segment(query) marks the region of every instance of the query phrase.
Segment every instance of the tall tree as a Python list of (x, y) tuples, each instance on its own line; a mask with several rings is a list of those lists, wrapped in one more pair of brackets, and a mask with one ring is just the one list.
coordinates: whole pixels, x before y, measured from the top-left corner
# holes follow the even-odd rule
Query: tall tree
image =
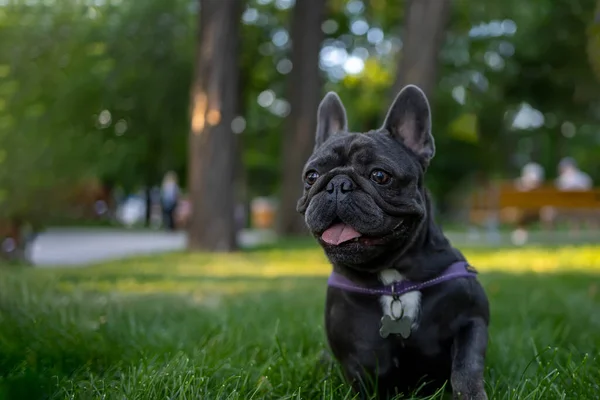
[(282, 156), (282, 177), (278, 225), (278, 232), (282, 235), (295, 235), (305, 233), (306, 229), (302, 218), (296, 211), (296, 203), (302, 192), (301, 175), (304, 164), (311, 153), (314, 146), (314, 134), (316, 127), (316, 114), (321, 95), (322, 82), (319, 70), (319, 52), (324, 35), (321, 27), (325, 16), (325, 0), (304, 0), (296, 2), (293, 14), (291, 27), (292, 49), (291, 59), (293, 67), (289, 81), (288, 94), (291, 110), (286, 122), (283, 143)]
[(238, 55), (239, 29), (242, 6), (243, 2), (234, 0), (200, 0), (199, 33), (194, 80), (191, 93), (191, 126), (189, 142), (189, 186), (192, 208), (192, 213), (189, 228), (189, 239), (188, 246), (190, 250), (223, 251), (233, 251), (236, 247), (236, 232), (234, 218), (234, 202), (235, 148), (235, 139), (231, 127), (231, 121), (236, 117), (238, 90)]
[(403, 37), (403, 45), (400, 62), (395, 82), (394, 87), (394, 97), (405, 84), (415, 84), (422, 88), (428, 96), (432, 96), (437, 77), (438, 57), (443, 43), (444, 35), (451, 11), (451, 0), (408, 0), (406, 4)]

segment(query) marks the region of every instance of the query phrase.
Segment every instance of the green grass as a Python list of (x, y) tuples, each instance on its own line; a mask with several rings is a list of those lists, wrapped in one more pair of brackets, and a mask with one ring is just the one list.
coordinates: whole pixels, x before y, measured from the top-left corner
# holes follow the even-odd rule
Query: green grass
[[(336, 399), (353, 398), (336, 367), (318, 362), (326, 346), (323, 328), (323, 306), (326, 278), (330, 267), (315, 245), (295, 246), (290, 242), (278, 247), (271, 247), (233, 255), (199, 255), (175, 254), (121, 261), (85, 268), (40, 269), (0, 267), (0, 399)], [(537, 248), (465, 251), (472, 263), (478, 267), (492, 306), (491, 336), (486, 371), (487, 390), (491, 399), (596, 399), (600, 390), (600, 279), (600, 247), (566, 247), (554, 249)]]

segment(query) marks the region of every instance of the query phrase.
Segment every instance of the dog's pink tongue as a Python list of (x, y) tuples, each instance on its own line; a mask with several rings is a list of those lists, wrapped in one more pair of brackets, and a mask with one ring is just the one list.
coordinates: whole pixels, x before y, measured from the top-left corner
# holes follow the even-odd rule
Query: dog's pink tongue
[(350, 226), (343, 223), (339, 223), (334, 225), (329, 228), (323, 233), (321, 237), (323, 241), (329, 244), (334, 245), (338, 245), (353, 239), (361, 236), (362, 235)]

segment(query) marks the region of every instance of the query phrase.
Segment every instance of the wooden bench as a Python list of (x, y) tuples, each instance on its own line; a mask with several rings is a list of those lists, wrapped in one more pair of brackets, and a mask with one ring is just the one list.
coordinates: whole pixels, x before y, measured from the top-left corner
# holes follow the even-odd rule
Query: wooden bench
[(558, 217), (579, 218), (595, 220), (600, 220), (600, 189), (596, 188), (586, 191), (561, 191), (550, 185), (545, 185), (539, 188), (527, 191), (518, 190), (512, 182), (503, 182), (476, 190), (470, 198), (469, 211), (469, 219), (472, 224), (480, 225), (491, 220), (512, 225), (525, 224), (543, 219), (547, 220), (554, 220)]

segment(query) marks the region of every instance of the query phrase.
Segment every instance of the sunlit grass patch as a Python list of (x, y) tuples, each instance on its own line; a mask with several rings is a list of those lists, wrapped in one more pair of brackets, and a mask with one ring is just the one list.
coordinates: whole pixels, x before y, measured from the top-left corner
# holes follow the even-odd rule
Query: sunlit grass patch
[[(181, 253), (147, 256), (105, 263), (83, 269), (59, 268), (34, 272), (38, 275), (60, 275), (86, 278), (94, 276), (116, 279), (125, 276), (145, 276), (149, 279), (163, 277), (175, 276), (179, 279), (200, 277), (249, 277), (272, 278), (289, 276), (308, 277), (329, 275), (330, 265), (320, 249), (316, 246), (294, 250), (272, 248), (259, 251), (209, 255)], [(468, 260), (481, 271), (492, 271), (521, 273), (532, 272), (600, 271), (600, 246), (566, 246), (557, 248), (541, 247), (486, 249), (462, 249)]]
[[(96, 292), (128, 294), (153, 294), (157, 293), (186, 294), (198, 299), (217, 293), (221, 296), (242, 294), (248, 292), (260, 292), (275, 288), (290, 290), (295, 288), (303, 278), (324, 278), (331, 272), (331, 267), (321, 250), (315, 246), (298, 248), (270, 248), (257, 251), (228, 254), (196, 254), (180, 253), (148, 256), (105, 263), (85, 268), (25, 269), (11, 277), (17, 281), (50, 285), (65, 293), (82, 292)], [(600, 272), (600, 247), (583, 246), (579, 247), (488, 249), (469, 249), (463, 250), (468, 259), (480, 272), (531, 273), (547, 273)]]
[(470, 262), (482, 271), (491, 271), (520, 273), (533, 272), (546, 273), (585, 272), (600, 272), (600, 246), (567, 246), (554, 248), (536, 247), (529, 247), (512, 249), (490, 250), (466, 250), (465, 254)]

